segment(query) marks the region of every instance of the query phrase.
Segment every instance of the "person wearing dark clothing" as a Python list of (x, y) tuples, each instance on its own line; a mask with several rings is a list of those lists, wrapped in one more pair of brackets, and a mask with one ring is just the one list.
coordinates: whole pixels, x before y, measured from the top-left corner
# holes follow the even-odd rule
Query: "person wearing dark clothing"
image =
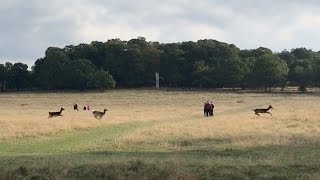
[(87, 109), (85, 105), (83, 108), (83, 110), (86, 110)]
[(78, 105), (76, 104), (74, 104), (73, 109), (79, 111), (78, 109)]
[(210, 116), (213, 116), (213, 112), (214, 106), (211, 100), (210, 105), (211, 107), (210, 112)]
[(208, 100), (206, 103), (205, 101), (204, 108), (204, 116), (209, 116), (210, 114), (211, 108), (211, 106)]

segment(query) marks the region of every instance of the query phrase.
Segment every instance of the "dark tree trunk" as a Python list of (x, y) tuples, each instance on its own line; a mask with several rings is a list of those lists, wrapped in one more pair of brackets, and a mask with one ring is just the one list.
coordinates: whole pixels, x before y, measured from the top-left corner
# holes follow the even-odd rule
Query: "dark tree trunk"
[(300, 84), (299, 87), (299, 91), (304, 92), (306, 92), (307, 91), (306, 86), (305, 84)]

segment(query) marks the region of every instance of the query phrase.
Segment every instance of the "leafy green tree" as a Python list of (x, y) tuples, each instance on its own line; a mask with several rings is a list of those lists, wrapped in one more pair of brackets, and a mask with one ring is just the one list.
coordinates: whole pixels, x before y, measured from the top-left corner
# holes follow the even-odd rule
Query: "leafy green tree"
[(314, 53), (312, 60), (312, 67), (313, 77), (313, 81), (314, 85), (315, 85), (319, 86), (320, 84), (320, 52), (315, 52), (317, 53)]
[(154, 83), (154, 75), (156, 72), (160, 72), (160, 57), (161, 53), (162, 53), (160, 49), (158, 49), (157, 44), (151, 43), (150, 43), (148, 47), (145, 51), (146, 67), (145, 84), (149, 86), (153, 85)]
[(0, 64), (0, 80), (1, 92), (5, 91), (4, 90), (5, 82), (7, 74), (6, 68), (4, 64)]
[(313, 54), (312, 50), (309, 50), (303, 47), (301, 48), (292, 49), (291, 52), (295, 57), (297, 59), (308, 59), (312, 57), (313, 55)]
[(258, 58), (255, 62), (254, 66), (252, 70), (252, 77), (254, 78), (254, 82), (256, 86), (264, 87), (265, 91), (269, 87), (271, 90), (271, 87), (284, 86), (286, 81), (285, 82), (288, 71), (288, 69), (286, 63), (276, 55), (268, 53), (267, 53)]
[(63, 73), (65, 78), (65, 83), (64, 83), (68, 89), (76, 89), (83, 90), (88, 88), (89, 86), (89, 82), (94, 74), (96, 70), (95, 66), (92, 64), (90, 60), (82, 59), (78, 59), (80, 60), (75, 60), (68, 63), (64, 69)]
[(286, 57), (290, 57), (290, 61), (288, 64), (289, 68), (288, 79), (290, 84), (294, 85), (298, 85), (300, 91), (305, 92), (307, 91), (307, 86), (318, 83), (317, 82), (317, 78), (320, 73), (320, 56), (316, 53), (311, 50), (309, 50), (305, 48), (297, 48), (292, 50), (291, 52), (292, 56), (287, 55)]
[(26, 64), (20, 63), (15, 63), (10, 69), (8, 73), (9, 75), (9, 85), (7, 85), (11, 88), (16, 89), (19, 91), (30, 87), (30, 74), (28, 70), (28, 66)]
[[(234, 45), (210, 39), (206, 39), (195, 42), (190, 41), (185, 42), (161, 44), (157, 42), (147, 42), (143, 36), (126, 41), (118, 39), (112, 39), (105, 42), (94, 41), (89, 44), (69, 45), (64, 48), (50, 47), (47, 50), (44, 57), (37, 60), (32, 68), (32, 74), (35, 86), (45, 89), (82, 89), (98, 87), (92, 80), (98, 70), (107, 70), (119, 87), (130, 87), (149, 86), (154, 83), (154, 76), (155, 72), (159, 72), (163, 80), (162, 84), (168, 86), (233, 87), (264, 87), (265, 89), (277, 86), (284, 86), (286, 83), (286, 76), (289, 68), (289, 74), (288, 79), (290, 83), (301, 84), (303, 78), (307, 78), (309, 81), (306, 86), (313, 84), (320, 84), (320, 61), (316, 53), (305, 48), (300, 48), (294, 49), (289, 52), (285, 50), (280, 53), (274, 54), (270, 49), (263, 47), (250, 50), (241, 50)], [(310, 66), (301, 65), (297, 61), (308, 59)], [(7, 82), (9, 89), (12, 79), (7, 78), (2, 83)], [(7, 70), (13, 67), (8, 64), (10, 66), (5, 66), (6, 76), (10, 75)], [(102, 83), (99, 87), (105, 87)], [(101, 75), (97, 75), (99, 77), (105, 77)]]
[(46, 52), (46, 56), (37, 60), (32, 68), (34, 75), (35, 81), (38, 87), (45, 89), (62, 89), (67, 86), (65, 83), (64, 69), (66, 66), (70, 61), (69, 57), (66, 54), (64, 50), (59, 48), (53, 47), (49, 47)]
[(294, 53), (293, 55), (291, 52), (285, 50), (278, 54), (279, 57), (284, 60), (287, 64), (288, 65), (290, 65), (295, 59)]
[(244, 61), (243, 61), (239, 58), (233, 58), (231, 59), (224, 59), (222, 62), (222, 68), (219, 70), (221, 75), (220, 77), (221, 81), (221, 85), (222, 84), (227, 87), (238, 87), (242, 85), (240, 84), (243, 84), (245, 76), (249, 71), (248, 67)]
[(209, 76), (212, 70), (212, 68), (207, 65), (204, 60), (199, 60), (201, 61), (196, 61), (194, 64), (194, 69), (193, 73), (195, 77), (194, 85), (195, 84), (199, 84), (200, 89), (201, 88), (205, 85), (210, 81), (210, 76)]
[(14, 65), (10, 62), (6, 62), (5, 65), (5, 78), (3, 87), (7, 89), (13, 88), (12, 87), (12, 85), (11, 80), (12, 80), (11, 75), (11, 70), (13, 66)]
[(303, 92), (305, 92), (307, 91), (306, 87), (311, 84), (313, 79), (312, 77), (313, 75), (312, 64), (310, 60), (296, 60), (291, 64), (290, 69), (288, 75), (288, 77), (291, 81), (295, 83), (299, 86), (299, 90)]
[[(80, 43), (82, 44), (80, 44), (76, 46), (70, 45), (72, 46), (67, 46), (63, 49), (61, 49), (65, 54), (68, 58), (68, 59), (72, 60), (83, 59), (88, 59), (92, 61), (97, 57), (98, 49), (92, 45), (90, 44)], [(92, 43), (95, 44), (97, 43)], [(60, 50), (59, 48), (58, 51)], [(47, 57), (47, 52), (46, 55)]]
[(100, 88), (102, 91), (110, 88), (114, 88), (116, 84), (115, 80), (114, 80), (112, 75), (107, 72), (101, 71), (96, 71), (92, 79), (92, 83), (95, 88)]
[(241, 60), (244, 64), (244, 73), (245, 71), (244, 75), (243, 80), (241, 84), (241, 88), (244, 89), (246, 89), (246, 87), (254, 87), (255, 82), (254, 81), (254, 74), (252, 73), (252, 69), (253, 70), (256, 59), (253, 57), (247, 56), (249, 57), (243, 58), (241, 58)]
[(269, 49), (264, 47), (260, 47), (251, 51), (251, 57), (255, 57), (257, 59), (261, 57), (262, 56), (269, 54), (270, 55), (274, 53)]
[(125, 86), (129, 87), (142, 86), (147, 84), (151, 84), (154, 80), (155, 69), (159, 60), (159, 55), (158, 50), (153, 48), (151, 44), (147, 43), (144, 38), (140, 37), (137, 39), (133, 39), (127, 42), (127, 46), (123, 46), (117, 42), (115, 44), (117, 48), (121, 47), (125, 49), (120, 49), (119, 56), (121, 57), (113, 56), (114, 59), (117, 59), (117, 62), (110, 63), (110, 66), (107, 66), (107, 71), (110, 67), (110, 70), (113, 66), (116, 70), (110, 72), (115, 75), (116, 80), (120, 86)]
[(11, 62), (6, 62), (5, 65), (6, 71), (10, 71), (12, 69), (13, 65)]
[(107, 67), (107, 53), (108, 53), (106, 49), (106, 44), (102, 42), (96, 41), (94, 41), (90, 44), (93, 50), (92, 49), (92, 54), (90, 58), (91, 61), (98, 69)]
[[(185, 67), (190, 65), (187, 65), (186, 60), (184, 56), (184, 51), (179, 48), (178, 44), (170, 44), (163, 46), (164, 50), (164, 52), (161, 56), (160, 62), (160, 73), (164, 78), (165, 82), (163, 83), (172, 86), (179, 86), (184, 84), (182, 83), (186, 81), (186, 80), (190, 80), (191, 78), (188, 79), (184, 74)], [(193, 70), (193, 63), (191, 66)], [(192, 70), (188, 72), (191, 74)]]
[(127, 76), (126, 71), (128, 68), (127, 61), (128, 63), (128, 56), (127, 52), (128, 50), (128, 46), (126, 42), (122, 41), (119, 39), (113, 39), (109, 40), (105, 43), (106, 47), (106, 65), (102, 69), (106, 70), (111, 73), (119, 86), (127, 86), (127, 82), (126, 77)]

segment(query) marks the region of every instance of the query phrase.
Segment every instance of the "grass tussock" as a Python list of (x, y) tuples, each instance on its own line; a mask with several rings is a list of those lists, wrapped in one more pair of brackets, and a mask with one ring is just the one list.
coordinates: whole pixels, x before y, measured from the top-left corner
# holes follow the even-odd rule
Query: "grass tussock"
[(199, 179), (193, 172), (189, 172), (183, 165), (172, 163), (167, 162), (159, 165), (153, 164), (147, 164), (143, 162), (139, 161), (129, 161), (131, 162), (122, 163), (112, 162), (114, 163), (87, 164), (82, 165), (74, 167), (68, 167), (63, 169), (56, 167), (55, 168), (49, 167), (27, 167), (21, 166), (16, 169), (10, 171), (4, 172), (0, 172), (0, 178), (7, 179), (74, 179), (116, 179), (114, 180), (123, 179), (157, 179), (164, 180), (183, 179), (188, 180)]
[(271, 166), (265, 165), (251, 166), (247, 167), (243, 166), (236, 166), (228, 165), (224, 166), (206, 165), (207, 166), (199, 165), (186, 166), (186, 164), (169, 161), (157, 164), (153, 163), (147, 163), (137, 160), (136, 161), (103, 163), (95, 164), (84, 164), (79, 166), (69, 167), (29, 167), (21, 166), (13, 170), (3, 171), (0, 168), (0, 178), (3, 179), (53, 179), (61, 180), (66, 179), (116, 179), (114, 180), (123, 179), (142, 179), (177, 180), (184, 179), (184, 180), (207, 179), (257, 179), (317, 179), (319, 174), (319, 173), (305, 166), (303, 167), (288, 166), (290, 167), (280, 166)]

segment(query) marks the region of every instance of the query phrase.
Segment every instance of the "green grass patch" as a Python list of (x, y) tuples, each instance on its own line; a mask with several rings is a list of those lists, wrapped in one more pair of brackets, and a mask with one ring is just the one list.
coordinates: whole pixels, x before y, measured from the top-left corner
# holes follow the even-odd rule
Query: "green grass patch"
[(164, 150), (147, 147), (124, 147), (120, 149), (114, 146), (114, 138), (145, 127), (154, 126), (157, 122), (141, 122), (127, 124), (111, 125), (80, 131), (73, 131), (55, 136), (49, 136), (37, 138), (22, 139), (13, 141), (6, 141), (0, 144), (0, 179), (212, 179), (308, 179), (316, 176), (320, 169), (319, 161), (320, 157), (319, 146), (302, 146), (292, 144), (287, 146), (271, 146), (252, 148), (244, 148), (233, 146), (229, 139), (184, 139), (180, 138), (174, 139), (170, 143), (177, 148)]

